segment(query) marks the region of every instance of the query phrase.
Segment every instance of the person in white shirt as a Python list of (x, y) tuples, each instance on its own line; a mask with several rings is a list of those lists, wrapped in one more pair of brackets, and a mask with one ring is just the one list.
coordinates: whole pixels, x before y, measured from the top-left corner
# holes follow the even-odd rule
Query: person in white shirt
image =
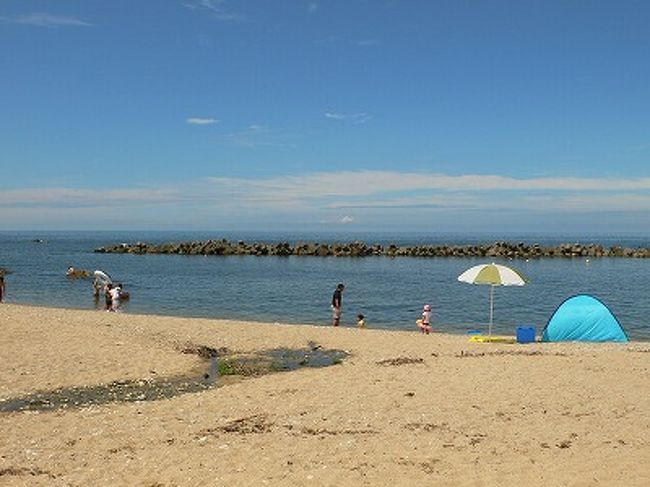
[(121, 284), (118, 284), (109, 291), (111, 295), (111, 301), (112, 299), (111, 307), (111, 311), (120, 311), (121, 303), (121, 299), (122, 289)]
[(431, 331), (431, 323), (432, 317), (431, 308), (429, 304), (424, 304), (423, 311), (420, 319), (417, 320), (416, 323), (422, 333), (429, 334)]

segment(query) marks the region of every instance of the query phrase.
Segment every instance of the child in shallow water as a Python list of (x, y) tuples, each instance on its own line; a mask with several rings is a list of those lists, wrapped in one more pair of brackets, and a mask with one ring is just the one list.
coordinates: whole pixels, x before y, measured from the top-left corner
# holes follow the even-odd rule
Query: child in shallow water
[(122, 285), (120, 284), (115, 285), (110, 291), (111, 297), (111, 306), (110, 310), (116, 312), (121, 311), (122, 292)]
[(416, 323), (422, 333), (430, 334), (431, 330), (431, 321), (432, 317), (431, 308), (429, 304), (424, 304), (423, 311), (420, 319), (417, 320)]
[(358, 314), (357, 317), (358, 322), (357, 323), (358, 328), (365, 328), (365, 318), (363, 314)]

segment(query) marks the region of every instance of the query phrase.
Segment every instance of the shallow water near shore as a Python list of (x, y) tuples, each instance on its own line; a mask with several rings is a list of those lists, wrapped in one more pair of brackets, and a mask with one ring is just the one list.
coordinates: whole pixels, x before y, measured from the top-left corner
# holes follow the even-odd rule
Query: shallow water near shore
[[(430, 303), (434, 310), (434, 328), (443, 332), (462, 333), (487, 326), (490, 288), (459, 283), (456, 278), (463, 270), (487, 260), (470, 258), (385, 258), (210, 256), (95, 254), (93, 248), (123, 242), (160, 242), (227, 238), (233, 241), (297, 241), (324, 242), (362, 240), (368, 243), (395, 243), (405, 245), (435, 243), (461, 244), (494, 242), (500, 240), (546, 244), (575, 242), (636, 247), (650, 246), (650, 238), (577, 237), (429, 235), (350, 235), (336, 234), (318, 235), (170, 232), (1, 232), (0, 237), (0, 266), (13, 271), (7, 278), (7, 301), (16, 303), (87, 309), (102, 307), (93, 300), (90, 280), (65, 278), (67, 266), (88, 270), (103, 269), (131, 293), (131, 299), (124, 303), (124, 312), (276, 322), (330, 325), (330, 296), (337, 282), (345, 282), (343, 326), (354, 326), (358, 312), (364, 314), (369, 328), (414, 330), (423, 304)], [(495, 333), (513, 334), (517, 325), (535, 326), (539, 333), (554, 310), (564, 299), (579, 293), (591, 294), (606, 302), (632, 339), (650, 340), (650, 302), (647, 298), (647, 283), (650, 276), (650, 260), (617, 258), (577, 259), (494, 260), (517, 268), (532, 281), (524, 287), (496, 288), (495, 293)]]

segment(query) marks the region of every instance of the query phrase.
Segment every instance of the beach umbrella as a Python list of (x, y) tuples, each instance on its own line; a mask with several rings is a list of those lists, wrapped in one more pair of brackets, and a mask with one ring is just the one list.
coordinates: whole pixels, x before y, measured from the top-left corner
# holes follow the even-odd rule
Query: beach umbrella
[(465, 271), (458, 277), (458, 281), (478, 285), (490, 285), (490, 303), (489, 336), (491, 335), (493, 320), (493, 314), (494, 288), (497, 286), (524, 286), (529, 280), (516, 270), (506, 266), (492, 263), (490, 264), (484, 264), (475, 266)]

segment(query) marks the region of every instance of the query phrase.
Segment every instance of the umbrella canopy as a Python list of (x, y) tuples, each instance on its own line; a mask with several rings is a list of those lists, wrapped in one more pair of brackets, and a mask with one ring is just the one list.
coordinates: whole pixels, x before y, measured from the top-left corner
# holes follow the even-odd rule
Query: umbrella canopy
[(465, 271), (458, 277), (458, 281), (471, 284), (486, 285), (490, 285), (490, 311), (489, 334), (491, 337), (491, 332), (493, 320), (493, 305), (494, 287), (499, 286), (522, 286), (529, 282), (527, 278), (517, 271), (507, 266), (492, 263), (490, 264), (484, 264), (475, 266)]
[(522, 286), (528, 282), (527, 278), (516, 270), (506, 266), (493, 263), (491, 264), (484, 264), (475, 266), (462, 273), (458, 278), (459, 281), (474, 284), (485, 284), (495, 286)]

